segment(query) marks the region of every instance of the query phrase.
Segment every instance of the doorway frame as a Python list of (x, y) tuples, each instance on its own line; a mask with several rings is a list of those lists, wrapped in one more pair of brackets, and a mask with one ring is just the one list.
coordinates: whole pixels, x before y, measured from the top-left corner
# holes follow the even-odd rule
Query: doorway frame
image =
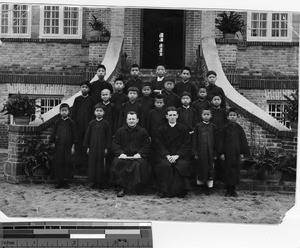
[[(146, 9), (141, 9), (141, 14), (140, 27), (140, 57), (139, 55), (140, 63), (140, 69), (150, 69), (148, 68), (144, 68), (143, 65), (143, 33), (144, 25), (143, 27), (144, 11)], [(176, 10), (183, 11), (183, 28), (182, 26), (183, 34), (183, 42), (182, 57), (183, 67), (187, 65), (185, 65), (186, 57), (185, 58), (186, 54), (186, 10), (178, 9), (173, 9)], [(173, 10), (171, 9), (163, 8), (163, 10)], [(156, 10), (154, 8), (150, 10)], [(179, 69), (183, 69), (181, 68), (176, 68)], [(173, 69), (171, 70), (175, 70), (177, 69)], [(167, 68), (166, 68), (167, 70), (169, 69)], [(151, 68), (154, 69), (156, 68)]]

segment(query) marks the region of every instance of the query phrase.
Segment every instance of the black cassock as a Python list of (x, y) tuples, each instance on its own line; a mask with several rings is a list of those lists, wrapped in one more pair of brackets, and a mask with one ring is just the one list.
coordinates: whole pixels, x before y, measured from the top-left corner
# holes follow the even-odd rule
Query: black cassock
[(190, 106), (187, 108), (186, 108), (182, 106), (178, 108), (177, 107), (178, 117), (178, 123), (180, 123), (188, 127), (190, 133), (194, 128), (198, 121), (197, 120), (196, 111)]
[(219, 150), (220, 154), (225, 154), (225, 161), (221, 161), (224, 168), (224, 172), (222, 180), (228, 185), (233, 186), (239, 184), (240, 180), (240, 154), (249, 154), (249, 149), (245, 133), (242, 127), (238, 124), (233, 124), (229, 123), (224, 126), (220, 136), (220, 141)]
[(196, 125), (193, 135), (193, 153), (198, 156), (198, 160), (195, 160), (195, 173), (198, 177), (199, 180), (205, 181), (213, 179), (214, 175), (214, 163), (213, 159), (214, 155), (217, 155), (218, 143), (218, 130), (216, 126), (212, 123), (204, 123), (203, 121)]
[(201, 100), (199, 99), (195, 101), (191, 104), (191, 107), (195, 109), (198, 123), (202, 122), (203, 121), (202, 117), (202, 113), (203, 109), (210, 108), (210, 103), (206, 100), (208, 99)]
[[(189, 157), (191, 148), (190, 143), (190, 136), (187, 127), (179, 123), (172, 127), (167, 123), (159, 128), (156, 138), (156, 148), (158, 155), (158, 163), (154, 166), (155, 174), (157, 181), (157, 185), (160, 191), (165, 194), (172, 197), (184, 193), (184, 190), (190, 189), (189, 185), (188, 180), (192, 173), (192, 169), (189, 163)], [(171, 164), (166, 157), (168, 155), (180, 155), (176, 162)]]
[(90, 95), (94, 98), (95, 104), (101, 101), (101, 91), (104, 89), (109, 89), (112, 94), (113, 92), (113, 88), (111, 84), (103, 80), (103, 81), (98, 80), (93, 82), (90, 85)]
[(76, 137), (76, 129), (74, 121), (69, 118), (64, 120), (61, 118), (56, 121), (52, 130), (49, 140), (49, 144), (55, 144), (53, 163), (54, 176), (59, 182), (71, 176), (72, 162), (72, 158), (71, 151), (72, 145), (77, 142)]
[(180, 97), (176, 94), (174, 92), (170, 92), (164, 91), (162, 95), (164, 100), (164, 107), (167, 108), (171, 106), (176, 107), (174, 108), (178, 108), (181, 104)]
[(86, 130), (90, 122), (94, 117), (94, 104), (95, 106), (94, 99), (90, 96), (83, 97), (82, 95), (75, 98), (71, 113), (71, 119), (75, 122), (78, 142), (75, 146), (75, 161), (77, 173), (84, 175), (86, 175), (87, 170), (88, 166), (88, 157), (86, 153), (86, 149), (83, 146), (83, 142)]
[(195, 85), (194, 85), (189, 81), (184, 83), (183, 81), (176, 83), (173, 92), (176, 93), (180, 98), (184, 91), (185, 92), (189, 92), (191, 94), (191, 98), (192, 102), (196, 100), (197, 100), (197, 89)]
[(143, 116), (144, 119), (142, 123), (144, 123), (144, 127), (147, 127), (145, 126), (147, 122), (148, 116), (149, 111), (154, 108), (154, 99), (152, 97), (148, 96), (144, 96), (137, 99), (138, 104), (139, 102), (142, 106)]
[(105, 149), (109, 149), (111, 142), (111, 129), (109, 124), (105, 119), (98, 120), (96, 119), (91, 121), (86, 132), (83, 145), (89, 149), (89, 162), (88, 177), (88, 181), (94, 183), (105, 183), (105, 172), (104, 155)]
[[(111, 169), (111, 178), (112, 182), (121, 186), (126, 190), (129, 191), (133, 189), (140, 184), (146, 184), (150, 180), (151, 174), (151, 169), (146, 160), (149, 152), (150, 146), (150, 138), (145, 128), (138, 126), (131, 128), (127, 125), (122, 126), (124, 127), (119, 128), (115, 134), (111, 147), (116, 157), (113, 161)], [(124, 154), (128, 156), (132, 156), (139, 153), (142, 158), (133, 160), (119, 159), (119, 155)]]
[(207, 90), (207, 100), (210, 102), (212, 100), (213, 96), (218, 95), (222, 96), (221, 97), (222, 102), (221, 103), (221, 108), (226, 108), (226, 97), (224, 92), (222, 88), (216, 85), (209, 84), (206, 88)]

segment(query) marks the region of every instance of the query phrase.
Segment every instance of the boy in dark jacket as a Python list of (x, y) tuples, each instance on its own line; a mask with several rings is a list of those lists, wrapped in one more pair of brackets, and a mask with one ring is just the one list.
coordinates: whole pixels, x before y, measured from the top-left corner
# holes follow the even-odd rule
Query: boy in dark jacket
[(198, 99), (191, 104), (192, 108), (194, 108), (195, 109), (198, 123), (202, 121), (202, 113), (203, 109), (206, 109), (210, 107), (210, 104), (207, 99), (207, 91), (205, 85), (200, 85), (198, 88)]
[(90, 95), (94, 98), (95, 104), (99, 102), (101, 102), (101, 91), (104, 89), (108, 89), (112, 92), (113, 92), (113, 88), (111, 84), (105, 81), (104, 78), (106, 74), (106, 68), (104, 65), (100, 64), (99, 66), (98, 64), (96, 75), (97, 73), (98, 79), (98, 80), (91, 83), (90, 84)]
[(154, 108), (154, 100), (151, 96), (152, 89), (151, 88), (151, 83), (149, 82), (144, 82), (142, 88), (142, 94), (143, 96), (137, 99), (137, 102), (141, 104), (142, 105), (143, 113), (143, 119), (144, 117), (143, 123), (146, 125), (148, 117), (148, 112)]
[(210, 122), (212, 116), (211, 111), (208, 107), (207, 109), (203, 109), (202, 114), (202, 121), (196, 125), (193, 135), (193, 151), (195, 158), (196, 162), (195, 164), (196, 184), (202, 186), (206, 194), (211, 194), (213, 186), (214, 172), (214, 161), (217, 157), (218, 135), (218, 131), (215, 125)]
[(103, 189), (105, 185), (109, 181), (106, 176), (108, 173), (105, 167), (105, 159), (104, 157), (110, 147), (111, 143), (111, 129), (109, 123), (103, 119), (104, 113), (105, 115), (104, 108), (106, 107), (99, 103), (95, 105), (94, 112), (96, 118), (92, 121), (90, 123), (87, 130), (84, 140), (84, 145), (87, 149), (87, 153), (89, 156), (89, 161), (88, 180), (91, 184), (91, 187), (94, 188)]
[(139, 76), (140, 76), (140, 69), (138, 64), (133, 64), (131, 67), (130, 74), (131, 78), (127, 81), (125, 85), (125, 90), (123, 91), (128, 92), (129, 87), (136, 87), (138, 90), (138, 97), (141, 97), (142, 95), (142, 86), (143, 82)]
[(71, 113), (71, 119), (75, 122), (77, 134), (77, 143), (75, 146), (75, 161), (76, 171), (81, 175), (86, 175), (88, 167), (88, 157), (86, 153), (86, 149), (83, 146), (83, 140), (89, 123), (94, 117), (93, 111), (95, 103), (93, 98), (89, 94), (90, 86), (89, 81), (85, 81), (81, 83), (81, 91), (82, 95), (75, 98)]
[(175, 80), (171, 78), (167, 78), (164, 84), (164, 89), (165, 89), (163, 93), (162, 94), (164, 100), (165, 108), (171, 107), (172, 106), (176, 108), (180, 107), (181, 103), (180, 98), (177, 94), (176, 95), (173, 91), (175, 83)]
[(127, 93), (126, 95), (124, 92), (127, 92), (123, 90), (125, 86), (122, 78), (117, 78), (114, 83), (114, 87), (115, 91), (116, 92), (112, 93), (110, 101), (116, 105), (119, 110), (120, 112), (121, 110), (122, 104), (129, 100), (128, 99)]
[(225, 125), (221, 133), (219, 149), (221, 155), (220, 158), (222, 160), (222, 164), (224, 173), (222, 178), (226, 185), (226, 192), (225, 196), (230, 196), (237, 197), (236, 188), (240, 181), (240, 162), (244, 157), (245, 154), (249, 154), (249, 149), (245, 133), (242, 127), (237, 123), (238, 115), (236, 109), (230, 108), (228, 112), (227, 118), (229, 122)]
[(60, 106), (60, 119), (56, 121), (53, 128), (49, 139), (49, 143), (55, 148), (54, 155), (53, 164), (55, 177), (59, 183), (55, 187), (56, 189), (65, 188), (69, 188), (68, 180), (71, 174), (72, 166), (72, 156), (75, 152), (75, 143), (77, 143), (76, 134), (76, 129), (75, 122), (69, 118), (70, 108), (68, 104), (62, 103)]
[(212, 100), (213, 96), (218, 95), (221, 97), (221, 108), (225, 109), (226, 107), (226, 99), (225, 94), (222, 88), (215, 85), (215, 83), (217, 80), (217, 76), (216, 72), (211, 70), (212, 71), (208, 71), (206, 75), (208, 83), (207, 90), (207, 98), (209, 102)]
[(177, 95), (181, 96), (183, 92), (189, 92), (191, 95), (192, 102), (196, 100), (197, 100), (197, 89), (189, 80), (191, 77), (191, 71), (190, 67), (184, 67), (181, 74), (182, 81), (178, 83), (175, 84), (174, 91)]
[(183, 92), (181, 99), (182, 106), (178, 108), (177, 107), (178, 117), (178, 123), (180, 123), (186, 126), (187, 126), (188, 129), (190, 134), (194, 133), (193, 132), (194, 126), (195, 126), (197, 122), (197, 118), (195, 110), (190, 106), (191, 98), (191, 97), (190, 93), (186, 92)]

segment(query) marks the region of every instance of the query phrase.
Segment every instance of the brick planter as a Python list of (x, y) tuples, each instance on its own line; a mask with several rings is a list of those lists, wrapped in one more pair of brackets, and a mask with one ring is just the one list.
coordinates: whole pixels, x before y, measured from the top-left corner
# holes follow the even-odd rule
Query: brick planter
[(29, 177), (25, 173), (23, 167), (24, 163), (23, 158), (23, 150), (29, 143), (31, 139), (40, 137), (40, 132), (38, 127), (29, 125), (25, 126), (15, 125), (10, 125), (8, 130), (9, 134), (8, 142), (9, 140), (8, 151), (8, 155), (7, 160), (4, 165), (4, 180), (11, 183), (16, 183), (25, 182), (29, 181)]

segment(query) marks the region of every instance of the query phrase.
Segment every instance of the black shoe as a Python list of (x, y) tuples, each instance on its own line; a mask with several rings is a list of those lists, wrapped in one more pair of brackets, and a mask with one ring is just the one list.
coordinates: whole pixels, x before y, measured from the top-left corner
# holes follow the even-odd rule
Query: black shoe
[(63, 188), (65, 189), (69, 189), (70, 187), (68, 183), (64, 183)]
[(232, 191), (231, 194), (232, 197), (238, 197), (238, 195), (236, 191)]
[(123, 188), (122, 190), (117, 193), (117, 197), (124, 197), (125, 196), (125, 192)]
[(100, 186), (96, 183), (95, 183), (91, 185), (90, 188), (95, 189), (96, 189)]
[(58, 183), (55, 187), (55, 189), (62, 189), (64, 187), (64, 183)]
[(208, 188), (208, 186), (205, 192), (205, 195), (211, 195), (213, 192), (213, 188)]
[(225, 195), (227, 197), (231, 196), (231, 192), (227, 189)]

